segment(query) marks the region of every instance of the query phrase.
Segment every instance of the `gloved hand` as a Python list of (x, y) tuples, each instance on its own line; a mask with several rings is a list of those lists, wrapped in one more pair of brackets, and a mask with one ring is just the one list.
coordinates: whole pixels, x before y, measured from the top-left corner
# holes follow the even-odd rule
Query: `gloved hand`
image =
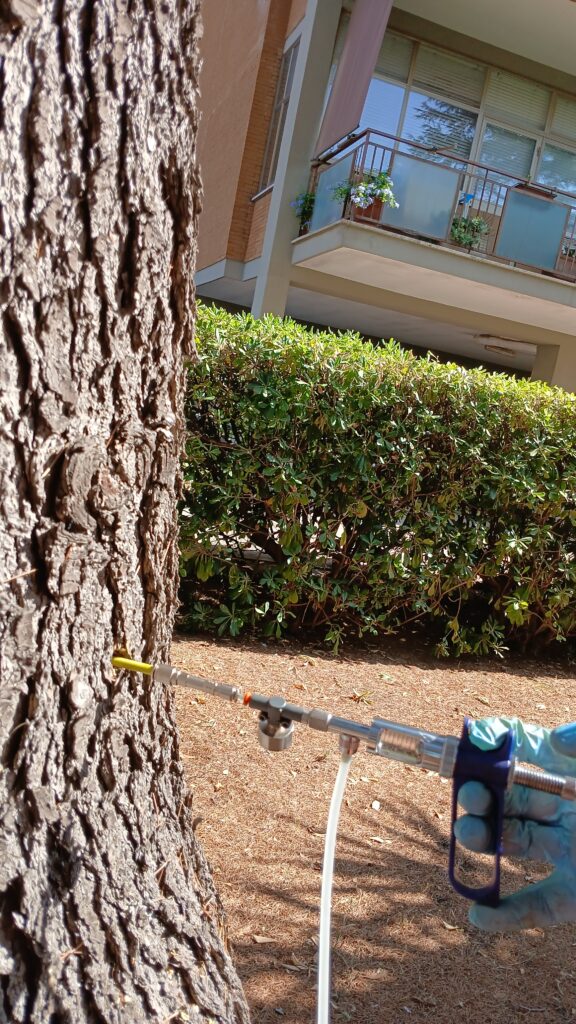
[[(475, 904), (469, 912), (470, 921), (479, 928), (489, 931), (516, 931), (527, 928), (544, 927), (563, 922), (576, 921), (576, 804), (523, 786), (514, 785), (506, 797), (503, 845), (505, 855), (550, 862), (555, 868), (548, 878), (502, 899), (497, 909)], [(539, 766), (549, 771), (572, 776), (576, 775), (576, 723), (562, 726), (552, 731), (538, 726), (525, 724), (517, 718), (487, 718), (473, 723), (470, 734), (471, 741), (482, 750), (489, 750), (499, 746), (506, 731), (512, 727), (516, 738), (515, 756), (519, 761)], [(486, 816), (491, 808), (491, 797), (488, 789), (480, 782), (468, 782), (461, 788), (458, 801), (467, 813), (458, 819), (454, 827), (456, 838), (465, 847), (476, 852), (492, 852), (493, 838)]]

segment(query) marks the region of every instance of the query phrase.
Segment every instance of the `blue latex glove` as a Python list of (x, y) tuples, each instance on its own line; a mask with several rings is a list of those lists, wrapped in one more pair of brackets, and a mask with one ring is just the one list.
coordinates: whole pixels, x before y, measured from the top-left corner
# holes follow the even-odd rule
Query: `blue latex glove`
[[(555, 868), (548, 878), (504, 898), (496, 909), (476, 904), (470, 909), (469, 920), (479, 928), (489, 931), (516, 931), (527, 928), (544, 927), (563, 922), (576, 921), (576, 804), (526, 787), (515, 785), (506, 797), (503, 837), (504, 855), (550, 862)], [(516, 738), (515, 757), (520, 761), (565, 775), (576, 775), (576, 723), (562, 726), (552, 731), (538, 726), (525, 724), (517, 718), (488, 718), (473, 723), (470, 734), (471, 741), (484, 751), (499, 746), (506, 731), (512, 727)], [(490, 811), (491, 797), (487, 788), (479, 782), (468, 782), (461, 788), (458, 801), (467, 813), (456, 822), (454, 828), (457, 841), (472, 851), (490, 853), (493, 849), (493, 836), (485, 816)]]

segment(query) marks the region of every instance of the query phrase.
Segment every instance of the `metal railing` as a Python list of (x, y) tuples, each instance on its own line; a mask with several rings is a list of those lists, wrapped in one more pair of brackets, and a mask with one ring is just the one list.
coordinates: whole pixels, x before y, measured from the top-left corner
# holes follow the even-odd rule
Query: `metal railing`
[[(576, 280), (576, 195), (552, 189), (463, 158), (454, 153), (428, 148), (418, 143), (368, 129), (344, 142), (314, 168), (311, 189), (317, 196), (309, 229), (314, 230), (344, 218), (433, 241), (446, 247), (467, 251), (510, 265), (525, 267), (572, 281)], [(334, 198), (334, 187), (347, 181), (354, 184), (374, 176), (385, 171), (392, 180), (398, 208), (384, 206), (377, 202), (365, 209), (356, 206), (348, 199)]]

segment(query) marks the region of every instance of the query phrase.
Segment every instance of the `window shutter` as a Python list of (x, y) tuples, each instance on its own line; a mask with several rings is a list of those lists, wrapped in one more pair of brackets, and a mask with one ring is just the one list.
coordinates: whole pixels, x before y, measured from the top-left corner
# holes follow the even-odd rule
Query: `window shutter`
[(552, 124), (552, 132), (576, 144), (576, 101), (562, 96), (557, 96), (556, 101)]
[(500, 70), (490, 71), (486, 100), (486, 107), (488, 115), (515, 126), (541, 131), (545, 128), (551, 96), (550, 90), (536, 83)]
[(263, 189), (274, 182), (279, 153), (296, 64), (299, 46), (299, 39), (283, 55), (276, 91), (274, 107), (268, 129), (268, 133), (259, 187)]
[(380, 51), (376, 65), (376, 72), (388, 78), (405, 83), (408, 79), (413, 51), (413, 44), (409, 39), (386, 32), (382, 47)]
[(432, 92), (472, 105), (479, 106), (482, 95), (486, 71), (485, 67), (470, 61), (454, 57), (426, 46), (420, 46), (416, 59), (415, 74), (415, 83)]

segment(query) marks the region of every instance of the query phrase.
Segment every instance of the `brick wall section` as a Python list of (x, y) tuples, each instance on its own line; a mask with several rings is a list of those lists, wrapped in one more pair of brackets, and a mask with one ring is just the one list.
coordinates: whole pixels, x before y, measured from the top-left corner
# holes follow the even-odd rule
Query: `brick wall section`
[(289, 35), (304, 16), (306, 12), (307, 0), (292, 0), (290, 15), (288, 21), (287, 30), (286, 34)]
[[(288, 0), (208, 0), (203, 6), (204, 33), (200, 48), (203, 62), (200, 78), (200, 100), (201, 118), (198, 136), (199, 159), (204, 191), (204, 206), (199, 225), (198, 270), (226, 258), (235, 214), (235, 203), (239, 180), (246, 176), (245, 163), (246, 143), (249, 130), (253, 145), (253, 105), (258, 85), (258, 93), (262, 92), (261, 63), (267, 40), (269, 16), (272, 8), (284, 8), (287, 19)], [(270, 87), (273, 95), (275, 80)], [(270, 74), (277, 73), (275, 65)]]
[[(265, 147), (274, 102), (276, 86), (287, 33), (289, 6), (285, 0), (272, 0), (270, 6), (245, 142), (243, 157), (237, 185), (227, 249), (228, 258), (242, 261), (248, 259), (247, 250), (251, 233), (251, 224), (255, 208), (251, 200), (258, 190)], [(259, 223), (255, 228), (253, 251), (258, 237), (263, 238), (263, 228)], [(257, 215), (261, 218), (263, 207)]]
[(269, 210), (272, 192), (268, 191), (254, 201), (250, 230), (245, 252), (245, 260), (248, 261), (261, 256), (265, 231)]

